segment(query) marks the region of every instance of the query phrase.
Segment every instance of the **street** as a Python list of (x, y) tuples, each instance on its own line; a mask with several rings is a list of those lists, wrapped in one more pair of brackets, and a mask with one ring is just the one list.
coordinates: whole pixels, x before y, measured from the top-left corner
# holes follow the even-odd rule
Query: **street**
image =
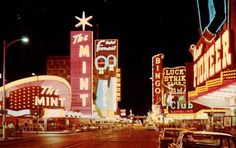
[(111, 129), (91, 131), (89, 132), (83, 132), (68, 134), (55, 134), (25, 135), (24, 134), (22, 138), (5, 142), (0, 142), (0, 147), (5, 147), (9, 148), (13, 147), (24, 148), (48, 148), (46, 147), (55, 148), (77, 148), (75, 147), (84, 148), (127, 148), (125, 147), (132, 148), (157, 148), (157, 140), (158, 132), (153, 130), (148, 130), (142, 127), (131, 127), (129, 128)]

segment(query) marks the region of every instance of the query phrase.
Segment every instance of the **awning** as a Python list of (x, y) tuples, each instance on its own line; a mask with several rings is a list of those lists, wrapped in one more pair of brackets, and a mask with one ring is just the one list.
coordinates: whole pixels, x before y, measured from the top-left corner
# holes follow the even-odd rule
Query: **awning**
[(212, 108), (225, 108), (232, 107), (236, 106), (236, 70), (229, 70), (221, 73), (221, 76), (218, 78), (207, 81), (206, 80), (206, 84), (203, 86), (197, 87), (195, 90), (188, 93), (188, 96), (191, 101), (191, 102), (195, 102), (203, 105), (208, 106)]
[(225, 86), (222, 86), (215, 90), (211, 92), (206, 93), (195, 98), (190, 101), (194, 102), (211, 107), (216, 108), (225, 108), (229, 107), (236, 106), (236, 101), (235, 103), (236, 97), (236, 82), (234, 82)]

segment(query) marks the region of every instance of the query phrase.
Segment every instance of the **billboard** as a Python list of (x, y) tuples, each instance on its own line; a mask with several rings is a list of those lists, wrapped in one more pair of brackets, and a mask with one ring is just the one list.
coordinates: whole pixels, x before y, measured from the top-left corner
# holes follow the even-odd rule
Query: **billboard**
[(169, 113), (189, 113), (193, 112), (193, 104), (189, 101), (187, 100), (186, 95), (186, 67), (184, 66), (177, 66), (179, 67), (167, 68), (163, 68), (163, 79), (162, 83), (163, 89), (162, 101), (162, 105), (167, 109)]
[(96, 94), (97, 98), (96, 100), (96, 104), (98, 108), (101, 112), (102, 116), (109, 116), (109, 114), (107, 113), (115, 112), (117, 108), (117, 94), (116, 83), (117, 79), (115, 77), (111, 77), (110, 80), (106, 80), (100, 79), (98, 81), (98, 86)]
[(162, 73), (163, 61), (164, 55), (162, 54), (158, 54), (152, 57), (152, 104), (160, 104), (162, 103), (161, 99), (162, 101), (162, 81), (161, 83), (162, 79)]
[(70, 74), (71, 78), (72, 98), (72, 102), (71, 109), (75, 111), (79, 111), (83, 114), (86, 114), (91, 115), (92, 113), (92, 103), (93, 97), (92, 93), (93, 89), (92, 90), (93, 62), (93, 36), (92, 31), (71, 31), (70, 36), (70, 44), (71, 72)]
[[(6, 92), (6, 96), (7, 108), (13, 111), (22, 111), (27, 109), (31, 110), (35, 110), (52, 109), (57, 109), (70, 110), (71, 104), (71, 88), (68, 82), (64, 79), (60, 77), (54, 76), (50, 76), (44, 75), (46, 76), (34, 76), (22, 79), (8, 83), (5, 87)], [(0, 98), (4, 97), (3, 96), (3, 87), (1, 87), (0, 90)], [(2, 102), (2, 98), (0, 101), (1, 102)]]
[(229, 14), (234, 12), (232, 7), (230, 1), (226, 0), (197, 0), (197, 6), (199, 22), (200, 38), (196, 45), (195, 44), (191, 45), (189, 50), (193, 57), (194, 64), (193, 67), (193, 87), (197, 87), (206, 85), (206, 81), (220, 77), (220, 73), (225, 70), (231, 68), (234, 63), (234, 58), (233, 60), (234, 52), (234, 48), (233, 44), (235, 44), (233, 40), (234, 40), (232, 33), (235, 27), (229, 23), (233, 23), (232, 18), (236, 16)]
[(107, 74), (111, 76), (115, 76), (116, 74), (116, 70), (118, 67), (118, 40), (116, 39), (97, 39), (99, 40), (95, 40), (95, 59), (94, 61), (95, 67), (98, 72), (100, 78), (105, 74)]

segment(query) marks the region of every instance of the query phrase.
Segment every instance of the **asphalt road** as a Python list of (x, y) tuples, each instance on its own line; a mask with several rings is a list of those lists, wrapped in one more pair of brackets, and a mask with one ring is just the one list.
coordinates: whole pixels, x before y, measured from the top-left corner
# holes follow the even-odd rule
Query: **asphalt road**
[(59, 134), (29, 135), (25, 135), (19, 139), (9, 141), (0, 143), (0, 148), (35, 148), (78, 148), (76, 147), (83, 148), (157, 148), (157, 143), (158, 131), (151, 131), (144, 128), (138, 127), (128, 127), (130, 128), (115, 129), (99, 130), (87, 132), (82, 132), (70, 134)]

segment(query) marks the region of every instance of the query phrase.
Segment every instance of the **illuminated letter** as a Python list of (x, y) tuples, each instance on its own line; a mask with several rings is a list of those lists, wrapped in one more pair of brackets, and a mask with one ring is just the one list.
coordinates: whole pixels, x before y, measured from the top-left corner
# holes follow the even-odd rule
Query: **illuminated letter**
[(222, 36), (222, 43), (223, 49), (222, 66), (223, 69), (227, 67), (229, 65), (231, 65), (231, 53), (229, 53), (229, 32), (227, 29)]
[(44, 89), (41, 91), (41, 94), (45, 94), (47, 90), (49, 87), (50, 86), (40, 86)]
[(58, 106), (58, 98), (54, 98), (52, 96), (50, 100), (51, 102), (50, 106)]
[(45, 98), (43, 97), (39, 98), (38, 96), (35, 96), (35, 106), (42, 105), (44, 106), (45, 104)]
[(80, 97), (82, 100), (82, 106), (85, 107), (86, 105), (86, 101), (88, 97), (88, 94), (81, 94)]
[(80, 90), (88, 90), (88, 86), (89, 82), (88, 84), (89, 79), (87, 78), (80, 78)]
[(160, 58), (156, 58), (155, 60), (155, 64), (160, 64), (161, 63), (161, 59)]
[(155, 73), (155, 79), (160, 79), (160, 73)]
[(80, 45), (79, 52), (79, 57), (84, 57), (82, 56), (86, 57), (90, 57), (89, 49), (89, 45), (86, 45), (85, 47), (82, 45)]
[(221, 68), (222, 70), (221, 66), (221, 62), (222, 64), (221, 59), (221, 51), (222, 53), (221, 45), (221, 41), (222, 40), (218, 39), (215, 44), (215, 71), (216, 73), (220, 72)]
[(86, 62), (82, 62), (82, 73), (85, 74), (86, 72)]
[(189, 101), (188, 102), (188, 109), (192, 109), (193, 108), (193, 104)]
[(210, 74), (209, 74), (211, 78), (215, 73), (215, 66), (214, 61), (215, 63), (214, 58), (214, 53), (215, 55), (214, 50), (214, 45), (212, 45), (209, 50), (209, 55), (210, 61), (209, 65), (210, 63), (209, 69), (210, 67)]
[(46, 97), (46, 106), (49, 106), (50, 104), (50, 98), (48, 97)]
[(204, 55), (203, 60), (204, 58), (204, 78), (202, 79), (207, 80), (209, 77), (209, 51), (207, 51)]
[(171, 101), (170, 104), (171, 109), (175, 109), (176, 108), (175, 105), (176, 103), (173, 101)]
[(160, 94), (161, 90), (160, 88), (156, 88), (155, 91), (156, 94)]
[(64, 101), (67, 99), (65, 98), (58, 98), (61, 103), (61, 106), (64, 107)]
[(51, 86), (50, 89), (49, 87), (46, 93), (48, 95), (53, 95), (55, 90), (55, 88), (54, 90)]

